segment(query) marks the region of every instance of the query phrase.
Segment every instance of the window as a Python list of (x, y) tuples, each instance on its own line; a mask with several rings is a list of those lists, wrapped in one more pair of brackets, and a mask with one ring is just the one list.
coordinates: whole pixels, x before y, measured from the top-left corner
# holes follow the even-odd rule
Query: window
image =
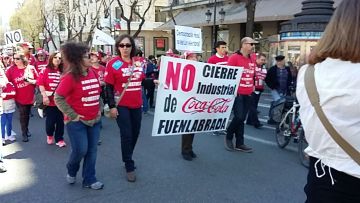
[(76, 25), (76, 21), (77, 20), (73, 19), (73, 26), (75, 29)]
[(93, 3), (93, 0), (89, 0), (90, 3)]
[(155, 6), (155, 22), (166, 22), (166, 13), (164, 12), (160, 12), (160, 10), (162, 7)]
[(78, 16), (78, 20), (80, 28), (82, 25), (82, 23), (81, 16)]
[(115, 18), (117, 19), (121, 19), (121, 15), (122, 13), (120, 8), (119, 7), (115, 7)]
[(61, 13), (58, 14), (59, 24), (59, 30), (61, 31), (65, 31), (65, 15)]
[(140, 14), (141, 16), (140, 11), (140, 5), (136, 5), (134, 9), (135, 12), (134, 11), (133, 17), (133, 21), (138, 21), (136, 22), (140, 21), (140, 17), (134, 13), (136, 12)]
[(83, 0), (83, 5), (86, 6), (86, 0)]
[(86, 25), (87, 24), (87, 20), (86, 16), (87, 18), (86, 14), (83, 18), (83, 24)]
[(93, 14), (93, 13), (91, 13), (90, 16), (90, 22), (91, 24), (94, 19)]

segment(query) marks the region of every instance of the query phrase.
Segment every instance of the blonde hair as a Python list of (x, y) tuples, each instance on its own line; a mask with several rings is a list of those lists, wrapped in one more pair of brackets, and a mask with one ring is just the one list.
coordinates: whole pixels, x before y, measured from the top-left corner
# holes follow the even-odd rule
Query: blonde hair
[(328, 57), (339, 59), (345, 61), (350, 61), (354, 63), (360, 63), (360, 47), (359, 49), (360, 41), (360, 0), (343, 0), (338, 7), (334, 13), (329, 23), (326, 28), (322, 37), (319, 41), (318, 44), (310, 55), (309, 64), (315, 64), (324, 61)]
[(19, 51), (13, 54), (16, 55), (14, 54), (19, 55), (20, 60), (21, 60), (26, 67), (28, 64), (28, 60), (25, 55), (22, 51)]

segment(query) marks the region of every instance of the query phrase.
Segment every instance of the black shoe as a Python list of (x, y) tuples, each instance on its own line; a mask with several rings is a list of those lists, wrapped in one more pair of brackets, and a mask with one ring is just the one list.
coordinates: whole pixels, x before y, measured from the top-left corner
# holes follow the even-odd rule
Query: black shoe
[(192, 161), (193, 158), (190, 153), (182, 153), (182, 155), (183, 159), (188, 161)]
[(244, 144), (243, 145), (237, 146), (236, 145), (235, 150), (244, 152), (249, 153), (253, 152), (252, 148), (247, 146)]
[(192, 158), (197, 158), (197, 155), (192, 151), (189, 152), (189, 153)]
[(28, 142), (29, 140), (27, 135), (23, 135), (22, 138), (23, 136), (23, 140), (21, 141), (25, 142)]
[(253, 126), (257, 129), (259, 129), (263, 127), (263, 124), (260, 124), (260, 123)]
[(234, 150), (234, 146), (232, 140), (228, 140), (225, 135), (224, 140), (224, 144), (225, 148), (229, 151), (233, 151)]

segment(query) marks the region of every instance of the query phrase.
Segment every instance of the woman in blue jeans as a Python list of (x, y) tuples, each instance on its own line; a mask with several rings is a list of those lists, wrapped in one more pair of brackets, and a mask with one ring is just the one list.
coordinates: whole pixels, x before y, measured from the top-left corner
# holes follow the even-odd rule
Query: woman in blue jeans
[(101, 89), (97, 74), (91, 68), (90, 56), (88, 52), (89, 48), (84, 44), (72, 42), (68, 42), (61, 47), (64, 60), (65, 72), (61, 79), (55, 94), (55, 102), (60, 111), (64, 113), (64, 118), (72, 150), (67, 166), (68, 171), (67, 178), (68, 183), (74, 184), (76, 180), (76, 175), (80, 167), (80, 163), (83, 159), (83, 169), (82, 173), (83, 179), (83, 187), (90, 188), (96, 190), (102, 189), (104, 184), (98, 181), (95, 175), (95, 168), (97, 153), (97, 147), (100, 131), (100, 101), (99, 103)]
[[(142, 115), (141, 107), (143, 103), (142, 98), (142, 89), (141, 82), (145, 76), (143, 72), (144, 62), (145, 62), (143, 58), (135, 56), (135, 43), (131, 36), (127, 35), (122, 35), (117, 38), (115, 45), (118, 56), (115, 57), (107, 63), (105, 75), (106, 88), (106, 94), (108, 97), (108, 104), (110, 108), (110, 116), (116, 119), (119, 129), (120, 127), (121, 142), (122, 158), (125, 165), (127, 176), (127, 180), (130, 182), (136, 182), (135, 169), (135, 164), (132, 157), (140, 131)], [(115, 100), (115, 96), (114, 92), (117, 92), (123, 96), (119, 102)]]

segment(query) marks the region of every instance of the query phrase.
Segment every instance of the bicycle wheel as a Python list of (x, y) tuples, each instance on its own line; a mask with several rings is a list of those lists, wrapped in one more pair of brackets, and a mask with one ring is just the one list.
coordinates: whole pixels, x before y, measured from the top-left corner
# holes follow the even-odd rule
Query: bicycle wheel
[(298, 152), (301, 164), (307, 168), (309, 167), (309, 157), (304, 151), (306, 147), (307, 149), (308, 144), (305, 137), (303, 128), (302, 130), (301, 128), (299, 136), (298, 148)]
[(290, 123), (291, 125), (291, 121), (292, 113), (288, 114), (286, 118), (284, 118), (286, 114), (286, 112), (284, 112), (281, 117), (282, 117), (281, 121), (285, 120), (284, 121), (284, 122), (277, 125), (276, 130), (276, 141), (279, 147), (282, 148), (286, 147), (289, 143), (291, 139), (291, 128)]

